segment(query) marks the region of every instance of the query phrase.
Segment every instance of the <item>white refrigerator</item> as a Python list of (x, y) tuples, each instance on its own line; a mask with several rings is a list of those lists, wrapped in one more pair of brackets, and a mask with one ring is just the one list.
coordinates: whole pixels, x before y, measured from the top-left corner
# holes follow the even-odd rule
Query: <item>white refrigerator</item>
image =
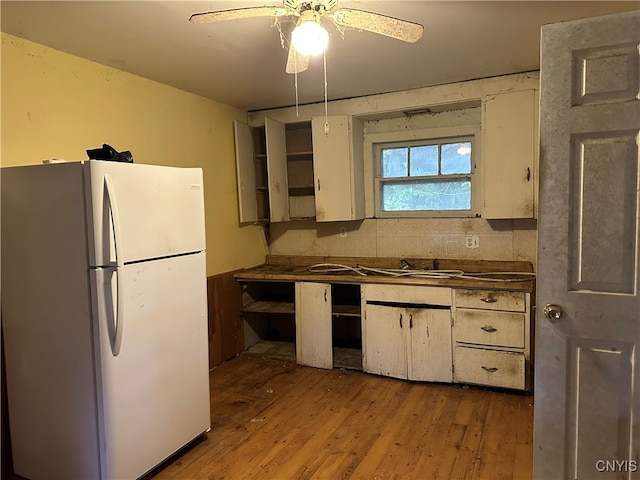
[(181, 168), (90, 160), (0, 169), (1, 258), (1, 301), (10, 429), (15, 473), (31, 479), (137, 479), (210, 428), (204, 210), (202, 170), (198, 168)]

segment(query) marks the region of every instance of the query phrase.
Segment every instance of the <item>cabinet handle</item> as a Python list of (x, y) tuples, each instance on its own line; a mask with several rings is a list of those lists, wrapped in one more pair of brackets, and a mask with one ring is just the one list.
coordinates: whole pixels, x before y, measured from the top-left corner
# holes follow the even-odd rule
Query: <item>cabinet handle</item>
[(403, 321), (403, 316), (401, 313), (399, 317), (399, 322), (400, 328), (403, 328), (403, 324), (402, 319)]
[(481, 298), (481, 302), (482, 301), (486, 303), (494, 303), (498, 300), (490, 296), (486, 296), (488, 297)]
[(497, 329), (491, 326), (484, 326), (480, 329), (488, 333), (493, 333), (497, 331)]
[(409, 319), (410, 319), (410, 323), (409, 324), (411, 330), (413, 328), (412, 315), (411, 313)]
[(499, 369), (496, 367), (491, 367), (481, 366), (482, 369), (489, 373), (493, 373), (497, 371)]
[(317, 182), (317, 188), (319, 192), (321, 188), (320, 185), (320, 179), (318, 179)]
[(527, 182), (529, 182), (531, 178), (531, 171), (529, 167), (527, 167), (526, 172), (526, 178)]
[(324, 301), (326, 304), (327, 300), (327, 289), (325, 289), (324, 292)]

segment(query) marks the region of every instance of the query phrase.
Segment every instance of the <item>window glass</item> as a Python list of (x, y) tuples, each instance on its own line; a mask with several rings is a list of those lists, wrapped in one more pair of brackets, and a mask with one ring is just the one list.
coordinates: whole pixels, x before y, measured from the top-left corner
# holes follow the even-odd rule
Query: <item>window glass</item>
[(408, 176), (408, 148), (404, 147), (400, 148), (386, 148), (382, 150), (382, 177), (385, 178), (404, 177)]
[(423, 210), (427, 211), (448, 210), (471, 210), (471, 181), (467, 179), (455, 179), (453, 180), (425, 180), (398, 182), (385, 182), (382, 186), (382, 211), (416, 211)]
[(439, 145), (428, 145), (424, 146), (410, 147), (410, 176), (429, 176), (438, 174), (438, 153)]
[(466, 174), (471, 172), (471, 142), (463, 142), (459, 143), (452, 143), (442, 144), (441, 161), (441, 174), (445, 175), (450, 174)]

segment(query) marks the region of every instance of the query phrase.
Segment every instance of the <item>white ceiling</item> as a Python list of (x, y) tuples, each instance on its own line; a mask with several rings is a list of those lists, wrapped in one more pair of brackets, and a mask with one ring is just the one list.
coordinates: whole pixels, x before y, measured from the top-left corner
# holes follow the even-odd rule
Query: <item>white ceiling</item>
[[(280, 0), (199, 1), (2, 1), (0, 5), (0, 23), (2, 31), (249, 111), (296, 104), (294, 77), (284, 72), (288, 52), (282, 48), (278, 29), (269, 18), (244, 19), (203, 25), (188, 22), (191, 13), (260, 5), (282, 5)], [(347, 30), (343, 36), (331, 25), (327, 26), (332, 38), (326, 56), (329, 100), (402, 90), (539, 69), (539, 29), (544, 24), (640, 8), (640, 1), (531, 1), (338, 1), (338, 6), (362, 9), (420, 23), (426, 28), (423, 38), (411, 44), (366, 32)], [(299, 104), (318, 102), (324, 98), (323, 63), (321, 57), (312, 59), (309, 70), (298, 75)], [(286, 17), (280, 23), (286, 36), (294, 26)]]

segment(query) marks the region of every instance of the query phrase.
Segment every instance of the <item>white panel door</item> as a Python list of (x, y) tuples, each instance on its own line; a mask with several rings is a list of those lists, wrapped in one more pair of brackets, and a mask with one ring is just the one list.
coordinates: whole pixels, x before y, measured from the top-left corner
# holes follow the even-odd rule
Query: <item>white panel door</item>
[(240, 122), (233, 121), (236, 159), (236, 166), (239, 212), (239, 219), (240, 223), (254, 223), (258, 221), (257, 201), (256, 192), (256, 167), (254, 158), (253, 139), (252, 129), (247, 125)]
[(363, 368), (365, 372), (406, 379), (408, 366), (407, 348), (408, 338), (404, 327), (408, 328), (409, 319), (406, 310), (402, 308), (365, 303), (365, 317), (363, 321)]
[(542, 27), (541, 84), (541, 141), (538, 274), (537, 291), (534, 452), (534, 477), (538, 479), (561, 478), (638, 478), (640, 454), (640, 371), (637, 358), (640, 345), (640, 298), (638, 294), (639, 246), (639, 171), (638, 136), (640, 129), (639, 73), (640, 11), (550, 25)]
[[(355, 178), (356, 172), (353, 155), (353, 136), (351, 119), (346, 115), (339, 115), (327, 117), (312, 118), (312, 137), (313, 143), (316, 214), (316, 221), (344, 221), (364, 218), (364, 212), (362, 208), (356, 209), (356, 202), (363, 202), (363, 198), (356, 198), (356, 183), (363, 180)], [(328, 120), (329, 130), (325, 134), (325, 124)]]
[[(102, 413), (98, 419), (101, 441), (106, 450), (101, 453), (102, 479), (137, 478), (210, 427), (208, 372), (208, 346), (205, 253), (184, 256), (126, 265), (115, 273), (115, 268), (96, 269), (91, 271), (94, 291), (96, 346), (99, 406)], [(115, 326), (121, 329), (121, 344), (117, 355), (113, 355), (112, 342)], [(122, 318), (115, 318), (118, 300), (123, 302)], [(117, 298), (117, 282), (122, 282), (123, 297)]]
[(452, 382), (452, 350), (451, 327), (451, 309), (439, 309), (407, 308), (410, 343), (409, 353), (408, 380), (446, 382)]
[(296, 282), (295, 286), (296, 359), (298, 364), (328, 369), (333, 369), (332, 330), (332, 311), (331, 284), (304, 282)]
[(90, 265), (97, 266), (120, 264), (141, 260), (205, 250), (205, 232), (202, 170), (198, 168), (183, 168), (92, 160), (85, 162), (88, 206), (87, 217), (89, 235)]
[(269, 200), (270, 218), (272, 222), (278, 222), (289, 221), (290, 217), (289, 210), (289, 200), (287, 168), (285, 124), (269, 118), (265, 118), (265, 127), (267, 158), (267, 169)]
[(482, 217), (489, 219), (518, 218), (532, 218), (534, 214), (534, 174), (536, 170), (537, 152), (537, 97), (534, 90), (525, 90), (492, 96), (483, 103), (483, 126), (482, 159), (483, 183), (482, 194), (483, 200)]

